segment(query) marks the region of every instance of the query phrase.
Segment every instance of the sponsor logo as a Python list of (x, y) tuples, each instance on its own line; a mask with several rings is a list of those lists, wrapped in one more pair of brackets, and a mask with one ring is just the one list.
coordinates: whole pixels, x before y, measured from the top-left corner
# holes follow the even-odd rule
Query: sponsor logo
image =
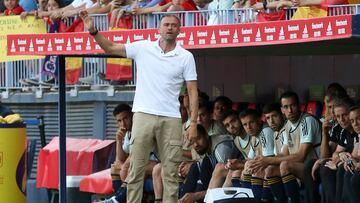
[(347, 20), (336, 20), (336, 26), (346, 26), (348, 24)]
[(197, 36), (200, 37), (207, 37), (208, 35), (207, 31), (202, 31), (204, 32), (198, 31), (197, 32)]
[(299, 31), (300, 27), (299, 29), (299, 25), (294, 26), (296, 25), (291, 26), (293, 25), (288, 25), (288, 31)]

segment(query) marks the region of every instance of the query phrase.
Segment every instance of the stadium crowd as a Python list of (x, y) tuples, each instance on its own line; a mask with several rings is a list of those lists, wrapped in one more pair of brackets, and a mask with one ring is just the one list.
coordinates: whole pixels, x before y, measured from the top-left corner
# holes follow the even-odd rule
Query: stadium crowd
[(35, 16), (39, 18), (45, 18), (50, 23), (60, 19), (66, 19), (74, 16), (78, 16), (80, 10), (86, 10), (90, 14), (108, 14), (110, 19), (110, 28), (130, 28), (125, 26), (123, 21), (129, 20), (132, 15), (136, 15), (147, 14), (155, 12), (193, 11), (207, 10), (211, 11), (229, 9), (251, 8), (257, 11), (265, 10), (268, 13), (273, 13), (274, 17), (266, 18), (269, 20), (284, 20), (278, 16), (278, 12), (284, 8), (307, 6), (316, 6), (324, 8), (330, 5), (335, 5), (353, 3), (357, 3), (352, 1), (342, 0), (194, 0), (134, 0), (0, 0), (0, 15), (21, 15), (22, 18), (26, 18), (26, 16)]

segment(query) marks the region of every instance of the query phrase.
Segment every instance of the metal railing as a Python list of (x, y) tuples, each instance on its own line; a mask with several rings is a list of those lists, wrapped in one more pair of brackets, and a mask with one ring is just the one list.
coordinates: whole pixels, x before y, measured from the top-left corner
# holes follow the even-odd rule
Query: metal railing
[[(172, 14), (178, 15), (181, 21), (182, 26), (201, 26), (214, 25), (235, 24), (257, 22), (257, 16), (258, 12), (248, 8), (249, 9), (206, 10), (208, 11), (190, 11), (172, 12)], [(27, 86), (21, 83), (21, 79), (27, 79), (32, 78), (38, 81), (39, 83), (38, 87), (43, 89), (42, 82), (48, 80), (50, 77), (41, 73), (43, 59), (36, 59), (32, 60), (26, 60), (0, 63), (0, 90), (4, 90), (7, 92), (12, 89), (23, 89)], [(98, 77), (98, 73), (106, 73), (106, 58), (84, 58), (80, 77), (90, 82), (87, 84), (79, 82), (79, 84), (69, 86), (69, 88), (93, 85), (100, 86), (109, 86), (109, 81), (103, 80)], [(159, 25), (161, 17), (170, 12), (157, 12), (157, 13), (142, 15), (137, 15), (133, 16), (132, 21), (133, 29), (138, 29), (157, 28)], [(334, 5), (328, 7), (328, 16), (360, 14), (360, 5)], [(97, 15), (93, 15), (95, 26), (101, 31), (107, 31), (109, 26), (107, 14), (99, 14)], [(285, 19), (289, 21), (298, 8), (287, 8)], [(133, 70), (134, 79), (124, 84), (131, 86), (135, 86), (136, 69), (134, 65)], [(74, 22), (75, 18), (70, 18), (65, 21), (66, 26), (70, 26)], [(55, 82), (55, 87), (58, 87)]]
[(359, 8), (360, 5), (356, 4), (351, 4), (353, 5), (332, 5), (328, 7), (328, 16), (348, 15), (359, 14)]
[[(229, 24), (249, 23), (253, 22), (257, 22), (257, 16), (258, 12), (250, 8), (244, 9), (225, 9), (213, 10), (191, 11), (165, 12), (157, 12), (152, 14), (148, 14), (136, 16), (133, 16), (133, 29), (138, 29), (155, 28), (159, 27), (160, 20), (163, 15), (174, 14), (178, 16), (181, 20), (181, 25), (185, 27), (192, 26), (220, 25)], [(333, 5), (328, 7), (328, 16), (347, 15), (358, 14), (360, 11), (360, 5)], [(296, 6), (291, 8), (286, 8), (285, 11), (286, 11), (285, 20), (291, 20), (292, 17), (297, 10)]]

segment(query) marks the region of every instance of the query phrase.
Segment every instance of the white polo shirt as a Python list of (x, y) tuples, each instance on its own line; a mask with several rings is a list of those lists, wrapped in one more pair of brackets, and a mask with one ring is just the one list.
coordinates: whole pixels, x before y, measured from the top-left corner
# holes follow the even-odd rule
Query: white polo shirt
[(125, 45), (127, 57), (134, 59), (137, 67), (137, 79), (135, 95), (132, 112), (141, 112), (155, 115), (171, 117), (177, 118), (181, 118), (178, 99), (181, 87), (184, 81), (193, 81), (197, 80), (195, 61), (193, 55), (178, 44), (176, 45), (175, 49), (167, 53), (163, 52), (159, 45), (159, 41), (139, 41)]

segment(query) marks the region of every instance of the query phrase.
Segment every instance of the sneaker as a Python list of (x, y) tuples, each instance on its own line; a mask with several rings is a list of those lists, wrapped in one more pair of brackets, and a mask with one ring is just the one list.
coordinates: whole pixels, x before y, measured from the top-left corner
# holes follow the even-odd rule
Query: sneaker
[(91, 75), (86, 77), (80, 78), (79, 77), (79, 81), (82, 83), (86, 84), (90, 84), (90, 85), (94, 84), (94, 79), (93, 75)]
[(102, 200), (104, 201), (92, 202), (95, 203), (119, 203), (115, 198), (115, 196), (111, 197), (113, 198)]

